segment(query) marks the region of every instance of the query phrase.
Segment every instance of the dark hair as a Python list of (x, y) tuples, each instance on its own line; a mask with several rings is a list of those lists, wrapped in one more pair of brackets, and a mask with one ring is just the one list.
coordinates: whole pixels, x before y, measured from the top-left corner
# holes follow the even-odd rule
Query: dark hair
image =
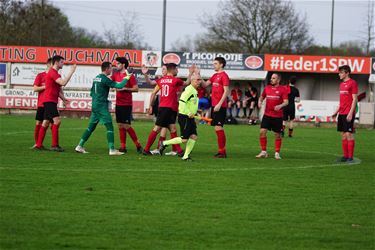
[(129, 61), (124, 57), (117, 57), (115, 60), (118, 62), (122, 64), (125, 64), (125, 69), (127, 69), (129, 65)]
[(48, 58), (47, 62), (45, 63), (48, 64), (52, 64), (52, 58)]
[(291, 76), (289, 80), (290, 83), (294, 85), (296, 83), (297, 79), (297, 77), (295, 76)]
[(339, 67), (339, 71), (344, 71), (345, 73), (349, 73), (350, 75), (351, 71), (351, 70), (350, 66), (346, 65), (343, 65)]
[(101, 65), (101, 68), (102, 72), (106, 70), (112, 65), (111, 62), (105, 61), (107, 62), (103, 62)]
[(54, 66), (55, 62), (61, 62), (59, 61), (64, 60), (64, 57), (63, 57), (59, 55), (56, 55), (52, 57), (52, 63)]
[(168, 71), (172, 70), (176, 68), (177, 68), (178, 65), (174, 63), (169, 63), (164, 66), (166, 66)]
[(220, 62), (219, 63), (223, 65), (223, 69), (226, 65), (226, 60), (222, 57), (217, 57), (213, 60)]

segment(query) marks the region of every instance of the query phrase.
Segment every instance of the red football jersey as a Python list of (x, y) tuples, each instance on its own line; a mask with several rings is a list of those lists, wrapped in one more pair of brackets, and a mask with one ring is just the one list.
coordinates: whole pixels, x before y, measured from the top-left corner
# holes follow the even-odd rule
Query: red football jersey
[(206, 91), (206, 89), (200, 86), (200, 88), (199, 86), (197, 90), (198, 94), (198, 98), (202, 98), (205, 97)]
[(352, 103), (353, 99), (352, 95), (354, 94), (358, 94), (358, 85), (356, 81), (352, 79), (350, 79), (340, 84), (340, 97), (339, 110), (339, 114), (343, 115), (347, 115), (349, 113)]
[(46, 87), (44, 93), (43, 102), (51, 102), (58, 103), (58, 99), (61, 87), (62, 86), (55, 82), (59, 78), (61, 78), (61, 76), (58, 72), (58, 71), (53, 68), (51, 68), (48, 72), (45, 79), (45, 83)]
[(182, 80), (173, 76), (168, 76), (168, 75), (156, 80), (156, 82), (160, 89), (160, 98), (159, 107), (165, 107), (173, 109), (174, 111), (178, 111), (178, 93), (180, 89), (180, 88), (184, 83)]
[(240, 100), (242, 96), (242, 91), (239, 89), (235, 90), (237, 89), (232, 89), (231, 92), (231, 96), (233, 101), (236, 102)]
[[(132, 98), (132, 92), (128, 91), (119, 91), (121, 90), (116, 89), (116, 105), (125, 106), (132, 106), (133, 103)], [(118, 72), (114, 72), (111, 77), (113, 81), (120, 82), (122, 82), (124, 77), (128, 76), (127, 75), (124, 71), (124, 73)], [(137, 83), (136, 78), (132, 75), (129, 80), (124, 87), (131, 88), (137, 85)]]
[[(38, 73), (34, 81), (34, 86), (41, 87), (41, 86), (45, 86), (45, 80), (47, 73), (45, 72), (40, 72), (42, 73)], [(45, 90), (41, 90), (43, 91), (38, 92), (38, 96), (37, 107), (41, 107), (45, 106), (43, 104), (44, 101), (43, 98)]]
[(277, 87), (273, 87), (272, 85), (267, 85), (264, 90), (262, 94), (263, 98), (266, 98), (266, 104), (264, 116), (265, 115), (270, 117), (281, 118), (283, 117), (283, 109), (278, 110), (280, 111), (275, 111), (275, 106), (282, 104), (284, 100), (288, 100), (288, 95), (285, 86), (278, 85)]
[[(209, 79), (212, 85), (212, 105), (213, 107), (217, 105), (220, 101), (224, 92), (224, 86), (229, 86), (230, 81), (228, 75), (223, 71), (224, 72), (216, 73)], [(227, 99), (225, 99), (222, 105), (223, 109), (227, 107)]]

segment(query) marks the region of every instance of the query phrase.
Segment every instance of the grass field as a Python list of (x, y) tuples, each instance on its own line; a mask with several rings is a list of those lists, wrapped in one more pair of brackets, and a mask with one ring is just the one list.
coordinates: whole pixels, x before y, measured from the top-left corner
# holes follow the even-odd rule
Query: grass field
[[(88, 120), (72, 119), (63, 119), (60, 134), (61, 146), (67, 150), (63, 153), (32, 151), (34, 119), (29, 116), (6, 116), (1, 116), (0, 141), (1, 164), (0, 171), (0, 249), (263, 249), (375, 249), (375, 183), (374, 166), (375, 131), (362, 129), (357, 132), (356, 156), (362, 163), (354, 165), (335, 165), (336, 157), (342, 153), (339, 135), (333, 128), (296, 128), (294, 138), (283, 139), (282, 154), (283, 160), (277, 161), (272, 158), (256, 160), (254, 156), (259, 153), (258, 126), (226, 126), (228, 159), (212, 159), (216, 150), (216, 135), (211, 127), (204, 125), (198, 127), (199, 138), (192, 155), (194, 162), (183, 162), (177, 157), (149, 157), (138, 155), (128, 136), (128, 153), (122, 157), (108, 157), (104, 128), (100, 125), (86, 145), (90, 154), (82, 155), (74, 152), (74, 148), (87, 124)], [(135, 122), (134, 126), (143, 145), (152, 126), (151, 122)], [(273, 135), (269, 134), (269, 152), (273, 153)], [(50, 146), (50, 130), (44, 144)], [(115, 141), (118, 146), (117, 132)]]

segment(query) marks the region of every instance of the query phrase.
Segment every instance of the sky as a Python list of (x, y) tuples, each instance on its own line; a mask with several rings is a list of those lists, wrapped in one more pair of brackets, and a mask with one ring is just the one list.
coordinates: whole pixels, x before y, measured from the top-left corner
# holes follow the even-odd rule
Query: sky
[[(121, 15), (133, 11), (136, 15), (134, 22), (143, 38), (146, 43), (156, 50), (161, 50), (161, 41), (163, 0), (133, 1), (128, 0), (106, 1), (92, 0), (81, 1), (77, 0), (73, 1), (69, 0), (49, 0), (67, 16), (72, 26), (85, 28), (90, 31), (103, 35), (104, 30), (114, 28), (121, 19)], [(167, 0), (166, 48), (166, 50), (170, 50), (173, 43), (178, 39), (182, 39), (187, 35), (193, 36), (206, 31), (199, 21), (207, 14), (214, 14), (220, 11), (218, 0), (205, 0), (201, 1), (195, 0)], [(342, 42), (363, 39), (366, 35), (366, 20), (368, 1), (363, 1), (335, 0), (334, 27), (334, 45), (338, 45)], [(331, 14), (331, 0), (318, 1), (310, 0), (292, 0), (296, 10), (302, 17), (305, 17), (310, 28), (310, 33), (314, 39), (314, 42), (319, 45), (329, 46), (330, 42)]]

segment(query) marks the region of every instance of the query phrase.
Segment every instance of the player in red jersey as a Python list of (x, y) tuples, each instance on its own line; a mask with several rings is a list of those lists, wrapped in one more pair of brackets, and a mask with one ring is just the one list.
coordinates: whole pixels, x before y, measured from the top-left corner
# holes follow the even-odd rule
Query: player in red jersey
[(72, 66), (70, 71), (64, 80), (58, 72), (63, 67), (64, 63), (64, 57), (57, 55), (52, 58), (52, 66), (48, 72), (45, 79), (45, 88), (43, 100), (44, 106), (44, 119), (41, 127), (39, 133), (36, 147), (34, 148), (37, 150), (43, 149), (43, 143), (46, 132), (47, 129), (51, 120), (53, 120), (52, 129), (52, 140), (51, 149), (52, 151), (63, 152), (64, 150), (59, 145), (59, 141), (58, 132), (61, 121), (57, 107), (59, 97), (66, 101), (62, 93), (61, 86), (65, 86), (69, 81), (76, 69), (76, 65)]
[(41, 127), (43, 122), (44, 116), (44, 110), (43, 99), (45, 87), (45, 78), (48, 72), (52, 65), (52, 57), (47, 60), (47, 70), (40, 73), (38, 73), (34, 81), (33, 90), (38, 93), (37, 108), (36, 116), (35, 117), (36, 123), (34, 131), (34, 137), (35, 143), (33, 147), (32, 148), (36, 147), (39, 133)]
[(355, 143), (354, 135), (355, 129), (354, 127), (355, 113), (357, 103), (358, 85), (356, 81), (350, 78), (351, 69), (348, 65), (344, 65), (339, 67), (339, 77), (342, 82), (340, 84), (340, 97), (339, 106), (336, 111), (332, 116), (334, 118), (338, 115), (337, 131), (341, 131), (343, 156), (340, 161), (349, 163), (353, 162), (354, 149)]
[(260, 138), (261, 152), (255, 158), (267, 158), (268, 154), (266, 150), (267, 144), (267, 130), (272, 130), (275, 134), (275, 159), (279, 160), (281, 159), (280, 154), (281, 143), (282, 141), (281, 134), (283, 118), (283, 108), (288, 105), (288, 95), (285, 87), (280, 85), (281, 77), (279, 73), (274, 73), (271, 77), (271, 85), (267, 85), (259, 99), (258, 104), (259, 109), (261, 108), (263, 100), (266, 99), (265, 111), (262, 119), (260, 133)]
[[(178, 92), (180, 91), (180, 87), (184, 85), (188, 85), (190, 82), (190, 77), (192, 73), (192, 69), (189, 69), (190, 73), (188, 78), (186, 82), (180, 79), (175, 77), (178, 74), (177, 65), (173, 63), (166, 64), (167, 70), (167, 75), (157, 80), (156, 81), (157, 85), (154, 90), (150, 98), (149, 114), (152, 112), (152, 107), (156, 93), (160, 91), (160, 100), (158, 114), (157, 119), (155, 125), (148, 138), (147, 143), (143, 151), (143, 155), (151, 155), (150, 148), (154, 142), (158, 134), (162, 128), (168, 128), (170, 131), (172, 139), (177, 137), (176, 126), (176, 120), (178, 108)], [(178, 151), (178, 155), (182, 157), (183, 152), (180, 146), (176, 144), (176, 150)]]
[(238, 83), (236, 83), (234, 88), (231, 90), (230, 97), (231, 97), (228, 103), (229, 114), (231, 118), (232, 116), (232, 109), (234, 105), (236, 108), (236, 118), (239, 118), (239, 114), (241, 106), (242, 96), (243, 93), (242, 92)]
[[(116, 121), (118, 125), (120, 138), (120, 145), (119, 151), (125, 153), (127, 152), (126, 145), (126, 133), (128, 133), (135, 145), (138, 153), (142, 153), (142, 148), (135, 131), (131, 126), (132, 112), (132, 107), (133, 103), (132, 98), (132, 92), (138, 92), (138, 84), (133, 74), (123, 89), (116, 89), (116, 106), (115, 110), (116, 114)], [(126, 75), (126, 71), (129, 65), (128, 60), (124, 57), (117, 57), (116, 59), (117, 67), (116, 65), (118, 71), (113, 73), (111, 77), (113, 81), (120, 83)]]
[(215, 130), (217, 135), (218, 147), (218, 153), (213, 157), (220, 158), (227, 158), (226, 147), (226, 138), (225, 133), (223, 127), (225, 122), (227, 105), (227, 99), (229, 92), (229, 85), (230, 81), (228, 76), (224, 69), (226, 64), (226, 60), (222, 57), (216, 57), (213, 62), (214, 69), (216, 73), (212, 75), (212, 76), (209, 80), (202, 82), (202, 87), (206, 88), (207, 86), (212, 85), (212, 94), (211, 98), (212, 104), (211, 113), (212, 121), (211, 125), (215, 126)]

